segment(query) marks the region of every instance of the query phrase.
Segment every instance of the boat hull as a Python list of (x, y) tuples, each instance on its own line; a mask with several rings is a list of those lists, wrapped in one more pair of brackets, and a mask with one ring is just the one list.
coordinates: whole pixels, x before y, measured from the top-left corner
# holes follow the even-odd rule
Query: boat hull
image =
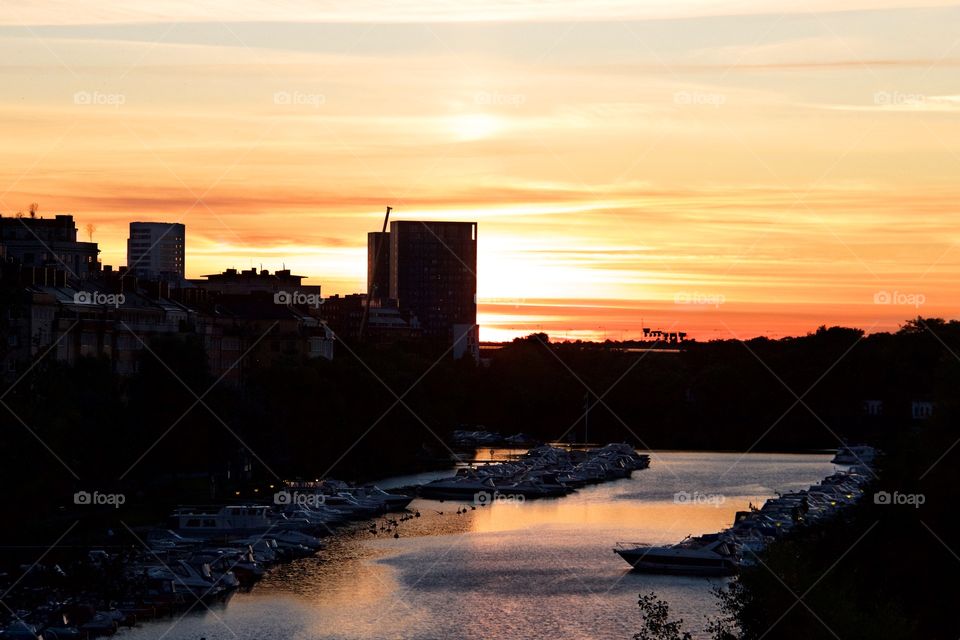
[(664, 559), (655, 558), (643, 551), (619, 550), (615, 552), (632, 566), (633, 570), (640, 573), (714, 577), (718, 577), (735, 575), (738, 571), (736, 563), (731, 560), (723, 559), (707, 559), (703, 560), (685, 559), (681, 562), (674, 558)]

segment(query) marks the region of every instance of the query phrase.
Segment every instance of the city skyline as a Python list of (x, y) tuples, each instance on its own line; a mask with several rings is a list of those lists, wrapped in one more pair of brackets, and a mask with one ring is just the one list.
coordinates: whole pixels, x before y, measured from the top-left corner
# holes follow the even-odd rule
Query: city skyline
[(0, 6), (0, 459), (9, 523), (0, 535), (0, 637), (241, 640), (492, 639), (790, 640), (960, 638), (960, 620), (942, 603), (960, 600), (958, 584), (930, 579), (930, 571), (960, 560), (954, 501), (960, 446), (960, 84), (960, 3), (947, 0), (359, 0), (144, 0), (2, 0)]
[(643, 324), (686, 331), (698, 339), (805, 334), (822, 324), (847, 324), (874, 331), (893, 330), (909, 316), (954, 316), (960, 257), (955, 249), (957, 113), (955, 7), (912, 7), (903, 2), (865, 1), (815, 14), (781, 5), (739, 4), (733, 17), (707, 3), (553, 3), (544, 14), (532, 15), (511, 4), (365, 5), (323, 16), (297, 3), (247, 4), (224, 23), (221, 12), (169, 2), (152, 11), (95, 4), (82, 13), (55, 3), (14, 3), (0, 25), (5, 137), (11, 150), (0, 163), (0, 209), (6, 216), (39, 201), (40, 215), (73, 214), (81, 229), (91, 223), (105, 264), (123, 265), (127, 223), (135, 218), (188, 224), (187, 277), (234, 268), (292, 268), (333, 295), (365, 291), (366, 232), (377, 230), (384, 206), (394, 206), (396, 220), (477, 220), (485, 226), (478, 257), (481, 339), (500, 340), (542, 329), (559, 338), (634, 337)]

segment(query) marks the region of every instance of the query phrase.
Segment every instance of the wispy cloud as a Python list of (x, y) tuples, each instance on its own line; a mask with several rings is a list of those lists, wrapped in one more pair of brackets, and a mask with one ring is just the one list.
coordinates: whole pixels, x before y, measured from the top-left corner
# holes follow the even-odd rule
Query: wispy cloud
[[(378, 228), (385, 205), (400, 219), (447, 218), (480, 222), (480, 296), (515, 301), (486, 310), (497, 331), (546, 325), (571, 336), (597, 331), (588, 314), (607, 315), (606, 325), (636, 326), (637, 316), (706, 327), (717, 312), (744, 333), (801, 330), (812, 322), (858, 321), (874, 310), (888, 320), (914, 310), (871, 307), (878, 290), (922, 291), (933, 309), (947, 313), (955, 304), (960, 265), (956, 227), (960, 133), (956, 126), (957, 7), (913, 9), (882, 0), (837, 4), (739, 3), (733, 16), (729, 4), (710, 0), (565, 2), (356, 2), (334, 9), (304, 2), (83, 4), (6, 0), (0, 26), (0, 132), (8, 151), (0, 160), (4, 215), (39, 200), (42, 215), (66, 211), (96, 225), (106, 264), (123, 264), (128, 220), (134, 217), (184, 221), (188, 228), (188, 272), (194, 276), (232, 266), (293, 267), (334, 294), (363, 290), (365, 232)], [(677, 295), (728, 300), (721, 309), (673, 304)]]
[[(257, 21), (382, 22), (520, 21), (647, 19), (665, 19), (703, 16), (884, 10), (910, 7), (904, 0), (849, 0), (841, 6), (826, 0), (811, 0), (800, 7), (793, 3), (752, 0), (734, 4), (717, 0), (679, 0), (669, 3), (652, 0), (563, 0), (547, 3), (523, 3), (506, 0), (359, 0), (344, 5), (330, 6), (304, 0), (250, 0), (241, 4), (219, 0), (198, 3), (185, 0), (162, 0), (149, 3), (119, 4), (105, 0), (91, 0), (81, 6), (65, 0), (7, 0), (3, 21), (14, 24), (87, 24), (171, 21)], [(928, 0), (926, 6), (949, 6), (949, 1)]]

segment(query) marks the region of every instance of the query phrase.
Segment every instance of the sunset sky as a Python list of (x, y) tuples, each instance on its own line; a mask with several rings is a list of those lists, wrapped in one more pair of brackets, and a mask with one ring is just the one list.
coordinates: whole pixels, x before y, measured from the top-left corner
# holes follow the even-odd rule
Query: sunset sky
[(379, 229), (386, 204), (396, 219), (478, 220), (481, 337), (490, 341), (542, 329), (559, 338), (630, 338), (642, 325), (688, 331), (699, 339), (802, 334), (826, 323), (887, 330), (918, 314), (957, 317), (960, 303), (960, 7), (892, 0), (723, 2), (712, 0), (577, 0), (537, 3), (507, 1), (139, 2), (0, 0), (0, 214), (11, 215), (37, 201), (42, 215), (73, 213), (85, 240), (90, 223), (105, 264), (123, 265), (129, 220), (181, 221), (187, 225), (187, 276), (218, 272), (228, 267), (292, 268), (329, 294), (359, 292), (364, 288), (366, 232)]

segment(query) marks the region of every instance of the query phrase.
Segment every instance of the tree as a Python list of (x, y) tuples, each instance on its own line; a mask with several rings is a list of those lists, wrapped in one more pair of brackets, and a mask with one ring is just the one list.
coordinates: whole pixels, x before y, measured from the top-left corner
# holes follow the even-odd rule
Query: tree
[(655, 596), (654, 592), (645, 595), (640, 593), (638, 604), (644, 617), (643, 627), (640, 632), (634, 635), (634, 640), (691, 640), (691, 633), (682, 630), (683, 619), (671, 621), (669, 614), (669, 605)]

